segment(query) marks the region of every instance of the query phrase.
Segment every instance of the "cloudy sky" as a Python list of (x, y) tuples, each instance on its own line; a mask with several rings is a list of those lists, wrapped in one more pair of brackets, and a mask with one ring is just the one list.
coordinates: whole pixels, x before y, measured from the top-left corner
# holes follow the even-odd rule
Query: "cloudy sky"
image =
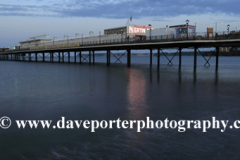
[(115, 27), (124, 26), (130, 17), (132, 16), (132, 24), (141, 25), (146, 25), (151, 24), (155, 28), (162, 28), (168, 25), (184, 24), (187, 19), (190, 19), (190, 24), (194, 25), (197, 24), (197, 32), (206, 32), (206, 27), (213, 27), (215, 31), (217, 21), (217, 31), (227, 31), (227, 24), (230, 24), (230, 30), (240, 29), (240, 11), (238, 2), (235, 0), (156, 0), (6, 0), (0, 0), (0, 17), (1, 21), (0, 26), (0, 47), (9, 47), (19, 43), (19, 41), (28, 39), (31, 37), (45, 34), (49, 34), (51, 38), (56, 37), (62, 40), (64, 35), (74, 38), (75, 33), (84, 34), (84, 36), (88, 36), (90, 31), (92, 31), (97, 35), (105, 29)]

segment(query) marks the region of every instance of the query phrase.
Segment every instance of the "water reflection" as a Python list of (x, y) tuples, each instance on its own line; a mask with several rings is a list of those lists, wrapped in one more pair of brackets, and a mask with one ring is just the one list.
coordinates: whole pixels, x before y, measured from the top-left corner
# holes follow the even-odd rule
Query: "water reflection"
[[(192, 79), (193, 84), (196, 84), (199, 78), (200, 79), (204, 79), (204, 78), (201, 74), (203, 73), (199, 72), (201, 73), (195, 72), (183, 72), (182, 70), (178, 70), (177, 74), (173, 73), (175, 74), (173, 76), (177, 75), (178, 76), (171, 79), (172, 80), (178, 79), (178, 83), (180, 84), (185, 81), (183, 79), (183, 78)], [(152, 85), (155, 80), (157, 81), (157, 84), (160, 84), (161, 78), (159, 77), (166, 78), (164, 77), (165, 73), (164, 73), (157, 69), (158, 70), (153, 70), (151, 69), (147, 72), (149, 72), (149, 81)], [(211, 76), (211, 74), (215, 77), (214, 78), (212, 82), (215, 82), (216, 86), (219, 82), (219, 75), (218, 71), (216, 71), (213, 73), (207, 73), (206, 78)], [(190, 78), (189, 75), (192, 75)]]
[[(128, 70), (128, 88), (127, 86), (128, 94), (129, 107), (128, 105), (129, 114), (128, 115), (130, 119), (141, 119), (147, 114), (147, 110), (148, 106), (146, 103), (146, 79), (142, 71), (142, 70), (133, 69), (133, 68)], [(149, 76), (152, 77), (152, 76), (153, 75)]]
[(215, 73), (215, 85), (218, 85), (218, 70), (216, 70)]
[[(127, 88), (128, 92), (127, 92), (129, 104), (127, 108), (128, 109), (127, 118), (127, 119), (136, 120), (144, 120), (149, 113), (148, 110), (149, 106), (146, 103), (146, 79), (142, 71), (143, 70), (138, 70), (133, 68), (128, 70), (128, 86)], [(146, 151), (142, 151), (138, 149), (147, 141), (147, 137), (143, 134), (139, 134), (135, 129), (130, 131), (126, 131), (126, 135), (128, 138), (127, 142), (129, 147), (129, 152), (133, 150), (138, 150), (139, 154), (142, 154)], [(136, 128), (136, 124), (135, 127), (133, 128)]]

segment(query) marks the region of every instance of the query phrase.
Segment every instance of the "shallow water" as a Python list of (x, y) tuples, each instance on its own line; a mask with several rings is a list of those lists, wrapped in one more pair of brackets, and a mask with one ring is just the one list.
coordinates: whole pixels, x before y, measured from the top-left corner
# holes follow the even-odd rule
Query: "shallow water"
[[(63, 116), (70, 120), (115, 120), (119, 118), (123, 120), (145, 120), (148, 115), (153, 120), (163, 120), (167, 118), (171, 120), (199, 120), (210, 119), (214, 116), (220, 120), (228, 120), (232, 122), (240, 118), (240, 97), (240, 57), (219, 57), (219, 70), (215, 73), (214, 60), (210, 61), (212, 66), (207, 68), (203, 66), (205, 61), (199, 55), (197, 73), (193, 74), (193, 56), (183, 56), (183, 65), (180, 73), (178, 69), (178, 56), (173, 60), (174, 66), (167, 66), (167, 60), (162, 56), (160, 70), (156, 70), (156, 57), (154, 57), (154, 65), (151, 70), (148, 65), (149, 57), (141, 56), (132, 56), (133, 65), (130, 69), (126, 67), (126, 56), (122, 59), (125, 64), (112, 64), (110, 68), (104, 64), (88, 65), (55, 63), (0, 61), (0, 117), (7, 116), (13, 120), (51, 120), (55, 122)], [(225, 132), (211, 129), (204, 133), (200, 130), (189, 129), (180, 134), (176, 129), (145, 129), (139, 133), (135, 129), (98, 129), (93, 133), (88, 129), (18, 129), (14, 122), (8, 130), (0, 129), (0, 153), (1, 159), (83, 159), (138, 159), (142, 160), (159, 159), (240, 159), (238, 148), (240, 144), (239, 130), (227, 128)], [(96, 62), (105, 62), (106, 56), (96, 56)]]

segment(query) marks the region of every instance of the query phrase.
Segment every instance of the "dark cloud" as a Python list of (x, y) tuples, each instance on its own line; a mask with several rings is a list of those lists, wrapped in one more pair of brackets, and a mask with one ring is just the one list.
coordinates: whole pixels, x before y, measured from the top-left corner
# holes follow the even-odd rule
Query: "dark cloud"
[(82, 0), (68, 1), (64, 1), (53, 2), (49, 2), (45, 5), (37, 6), (29, 5), (8, 5), (0, 4), (0, 15), (33, 16), (46, 16), (69, 17), (96, 17), (120, 19), (123, 18), (129, 18), (132, 14), (133, 18), (150, 17), (172, 17), (180, 15), (195, 15), (208, 13), (217, 14), (225, 14), (240, 15), (240, 11), (238, 5), (235, 0), (221, 0), (223, 1), (218, 0), (214, 1), (200, 0), (150, 0), (97, 0)]

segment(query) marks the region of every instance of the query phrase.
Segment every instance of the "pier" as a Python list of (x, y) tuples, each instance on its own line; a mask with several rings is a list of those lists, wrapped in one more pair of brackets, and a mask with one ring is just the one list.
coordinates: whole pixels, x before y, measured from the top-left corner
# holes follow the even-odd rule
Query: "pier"
[[(173, 58), (177, 55), (179, 56), (179, 69), (181, 69), (182, 61), (182, 49), (188, 48), (193, 50), (194, 61), (193, 62), (193, 69), (195, 73), (197, 66), (197, 54), (202, 55), (206, 62), (203, 66), (210, 66), (209, 61), (211, 57), (206, 57), (201, 53), (200, 48), (215, 48), (214, 52), (216, 60), (216, 70), (218, 70), (219, 58), (219, 47), (240, 47), (240, 36), (239, 34), (235, 36), (222, 36), (221, 38), (217, 37), (211, 37), (211, 39), (206, 37), (196, 38), (194, 37), (190, 39), (183, 38), (177, 39), (173, 37), (172, 39), (158, 39), (150, 38), (150, 40), (144, 40), (131, 42), (126, 40), (119, 42), (108, 42), (104, 43), (100, 42), (94, 42), (87, 44), (83, 44), (79, 43), (79, 46), (67, 46), (63, 48), (55, 48), (33, 49), (27, 48), (5, 51), (0, 53), (0, 60), (20, 61), (39, 62), (38, 57), (41, 57), (42, 62), (53, 62), (66, 63), (72, 63), (70, 60), (70, 56), (71, 52), (74, 56), (74, 60), (73, 63), (89, 63), (90, 65), (95, 64), (95, 55), (100, 51), (106, 53), (106, 65), (109, 66), (111, 65), (111, 58), (116, 58), (116, 62), (120, 60), (123, 55), (127, 54), (127, 66), (130, 67), (131, 65), (131, 50), (146, 50), (149, 54), (149, 64), (150, 68), (152, 67), (153, 57), (153, 50), (157, 50), (157, 68), (161, 67), (160, 66), (160, 55), (164, 55), (168, 60), (168, 65), (172, 65)], [(163, 49), (176, 49), (177, 51), (170, 59), (167, 54), (163, 52)], [(118, 50), (123, 50), (125, 51), (122, 55), (118, 57), (111, 52)], [(46, 57), (50, 57), (50, 61), (46, 61)], [(83, 55), (82, 52), (87, 52), (88, 54)], [(77, 62), (77, 58), (79, 58), (79, 62)]]

